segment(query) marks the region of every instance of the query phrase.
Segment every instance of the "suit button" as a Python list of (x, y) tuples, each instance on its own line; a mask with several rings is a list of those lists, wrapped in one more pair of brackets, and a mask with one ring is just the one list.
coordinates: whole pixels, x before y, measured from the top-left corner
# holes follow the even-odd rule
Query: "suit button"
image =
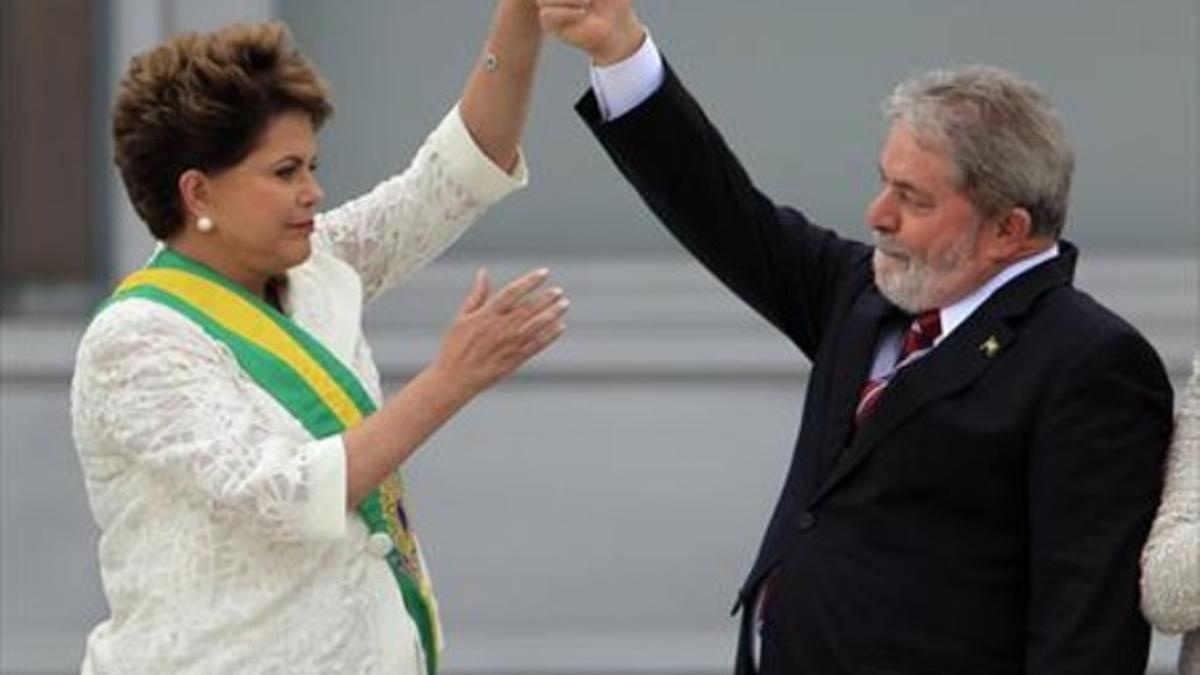
[(389, 535), (384, 532), (375, 532), (369, 536), (366, 543), (366, 547), (369, 552), (379, 558), (386, 558), (388, 554), (392, 552), (394, 545)]
[(815, 525), (816, 521), (816, 517), (813, 513), (806, 511), (799, 516), (796, 523), (800, 530), (805, 531), (812, 529)]

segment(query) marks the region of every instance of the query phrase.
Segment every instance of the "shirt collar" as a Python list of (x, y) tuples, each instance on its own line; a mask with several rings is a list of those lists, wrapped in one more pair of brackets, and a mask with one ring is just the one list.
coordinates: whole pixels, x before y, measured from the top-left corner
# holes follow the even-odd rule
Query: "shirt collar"
[(941, 342), (960, 325), (997, 291), (1006, 284), (1027, 271), (1059, 255), (1059, 244), (1055, 244), (1036, 254), (1013, 263), (1002, 270), (973, 292), (960, 300), (940, 310), (940, 318), (942, 331), (935, 345)]

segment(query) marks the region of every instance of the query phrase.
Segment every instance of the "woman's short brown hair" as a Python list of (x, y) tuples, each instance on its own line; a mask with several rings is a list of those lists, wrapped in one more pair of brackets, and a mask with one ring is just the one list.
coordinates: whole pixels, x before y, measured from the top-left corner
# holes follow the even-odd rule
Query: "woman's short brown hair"
[(163, 241), (182, 229), (184, 216), (177, 178), (189, 168), (214, 173), (237, 164), (250, 153), (273, 116), (294, 110), (307, 114), (318, 128), (332, 112), (328, 87), (307, 59), (293, 47), (290, 34), (285, 25), (273, 23), (237, 24), (206, 34), (189, 33), (177, 35), (160, 45), (133, 58), (121, 83), (113, 113), (114, 154), (131, 202), (154, 236)]

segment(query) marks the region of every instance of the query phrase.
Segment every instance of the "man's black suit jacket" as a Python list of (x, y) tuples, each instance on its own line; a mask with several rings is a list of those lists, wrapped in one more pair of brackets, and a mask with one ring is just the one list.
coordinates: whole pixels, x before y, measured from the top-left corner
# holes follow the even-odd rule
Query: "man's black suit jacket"
[(791, 467), (756, 560), (738, 596), (743, 612), (737, 671), (754, 672), (748, 653), (750, 605), (766, 575), (773, 570), (759, 672), (771, 674), (1142, 675), (1150, 633), (1138, 610), (1138, 558), (1159, 496), (1162, 459), (1171, 427), (1171, 391), (1162, 364), (1148, 343), (1129, 325), (1071, 285), (1076, 249), (1062, 241), (1062, 254), (1007, 283), (929, 354), (894, 379), (865, 425), (856, 433), (851, 421), (882, 327), (903, 317), (874, 286), (870, 246), (842, 239), (760, 194), (704, 114), (668, 67), (664, 85), (643, 104), (615, 120), (604, 123), (591, 92), (576, 107), (618, 167), (671, 232), (717, 277), (792, 340), (813, 364)]

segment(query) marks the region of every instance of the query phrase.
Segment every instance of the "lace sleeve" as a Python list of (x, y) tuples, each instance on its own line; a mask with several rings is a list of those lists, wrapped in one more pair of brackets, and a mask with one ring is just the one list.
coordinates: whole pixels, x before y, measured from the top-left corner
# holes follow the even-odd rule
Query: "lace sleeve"
[(1183, 397), (1167, 462), (1167, 471), (1161, 504), (1142, 557), (1142, 610), (1153, 625), (1163, 631), (1176, 632), (1200, 628), (1200, 353), (1193, 364), (1194, 371)]
[(520, 158), (512, 175), (507, 174), (491, 162), (474, 143), (455, 106), (425, 141), (406, 170), (382, 182), (366, 194), (318, 216), (316, 241), (356, 269), (363, 281), (364, 301), (370, 300), (443, 252), (491, 205), (528, 182), (524, 159)]
[[(77, 357), (72, 410), (75, 435), (89, 482), (95, 479), (88, 465), (140, 465), (177, 482), (185, 494), (194, 491), (220, 508), (227, 508), (272, 540), (290, 541), (341, 537), (346, 525), (345, 456), (340, 435), (315, 442), (283, 412), (263, 409), (273, 404), (241, 370), (231, 351), (208, 337), (198, 326), (167, 308), (139, 299), (128, 299), (104, 310), (88, 328)], [(140, 495), (119, 495), (129, 500)]]

